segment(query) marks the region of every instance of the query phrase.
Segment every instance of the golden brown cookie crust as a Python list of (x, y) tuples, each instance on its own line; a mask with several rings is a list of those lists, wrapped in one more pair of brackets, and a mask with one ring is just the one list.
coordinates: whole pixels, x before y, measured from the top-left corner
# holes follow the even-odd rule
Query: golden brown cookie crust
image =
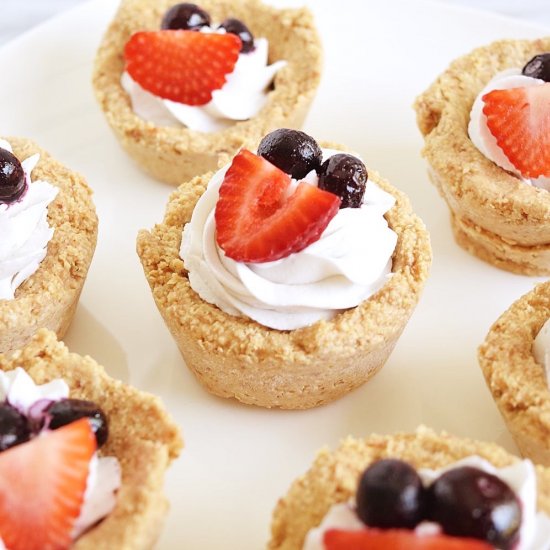
[[(326, 449), (320, 451), (310, 469), (293, 483), (285, 496), (280, 499), (274, 511), (271, 528), (271, 539), (268, 545), (269, 550), (301, 550), (307, 532), (320, 524), (332, 505), (347, 501), (355, 495), (359, 477), (366, 467), (374, 461), (385, 458), (397, 458), (407, 461), (417, 468), (438, 469), (468, 456), (477, 455), (487, 460), (497, 467), (503, 467), (516, 462), (517, 458), (495, 444), (460, 438), (444, 433), (439, 434), (422, 426), (414, 434), (401, 433), (389, 436), (372, 435), (363, 440), (349, 437), (342, 442), (339, 448), (332, 452)], [(538, 508), (550, 515), (550, 473), (548, 469), (537, 466), (538, 498)]]
[(0, 354), (0, 369), (8, 371), (20, 366), (26, 370), (36, 383), (43, 384), (57, 378), (63, 378), (70, 387), (70, 397), (91, 400), (101, 405), (109, 420), (109, 439), (101, 451), (101, 455), (117, 457), (121, 465), (122, 483), (117, 495), (117, 502), (114, 511), (97, 525), (80, 537), (72, 547), (76, 550), (138, 550), (151, 548), (160, 534), (164, 517), (168, 507), (163, 491), (163, 480), (165, 471), (171, 461), (178, 456), (182, 445), (179, 429), (168, 415), (158, 397), (137, 390), (109, 377), (101, 366), (89, 357), (82, 357), (69, 351), (63, 343), (57, 341), (54, 334), (46, 330), (40, 330), (25, 347), (9, 356)]
[(36, 272), (17, 289), (14, 300), (0, 300), (0, 351), (5, 353), (23, 347), (38, 329), (47, 328), (56, 332), (59, 338), (63, 337), (72, 320), (96, 245), (97, 235), (97, 218), (92, 199), (92, 192), (83, 177), (65, 167), (30, 140), (19, 138), (4, 138), (11, 144), (16, 157), (22, 160), (36, 153), (40, 153), (40, 159), (32, 175), (33, 180), (43, 179), (59, 189), (58, 195), (48, 208), (48, 222), (55, 232), (47, 247), (47, 254)]
[(478, 353), (479, 362), (488, 386), (503, 417), (522, 455), (538, 463), (550, 466), (550, 395), (543, 366), (536, 362), (532, 351), (534, 339), (544, 324), (550, 317), (550, 281), (534, 287), (536, 288), (519, 299), (494, 323)]
[(147, 172), (155, 178), (173, 184), (179, 184), (205, 172), (216, 169), (242, 146), (258, 142), (262, 136), (279, 127), (298, 128), (302, 126), (320, 80), (322, 65), (321, 45), (311, 13), (306, 8), (277, 10), (264, 4), (259, 0), (200, 0), (199, 5), (210, 13), (214, 22), (221, 21), (228, 17), (242, 18), (256, 37), (266, 37), (269, 41), (269, 61), (285, 60), (289, 63), (276, 74), (274, 90), (270, 92), (268, 102), (258, 115), (247, 121), (237, 122), (229, 128), (215, 133), (204, 133), (181, 127), (157, 127), (134, 114), (129, 97), (121, 86), (120, 79), (124, 69), (123, 50), (125, 44), (134, 32), (142, 30), (158, 30), (163, 15), (168, 8), (175, 4), (175, 0), (123, 0), (115, 17), (104, 37), (96, 57), (93, 80), (96, 97), (109, 123), (126, 152)]
[(512, 67), (523, 67), (528, 60), (538, 53), (550, 51), (550, 37), (533, 41), (503, 40), (478, 49), (454, 61), (449, 67), (415, 102), (418, 125), (425, 139), (423, 154), (430, 166), (432, 180), (447, 203), (458, 224), (477, 226), (490, 236), (495, 246), (494, 250), (477, 232), (455, 232), (459, 244), (479, 257), (504, 269), (526, 274), (550, 275), (550, 262), (548, 258), (550, 246), (550, 192), (530, 186), (500, 168), (481, 154), (469, 138), (467, 130), (471, 108), (476, 97), (481, 90), (496, 73)]
[[(396, 198), (396, 204), (386, 215), (389, 225), (399, 236), (393, 258), (393, 275), (380, 291), (357, 307), (338, 314), (332, 321), (321, 321), (307, 327), (290, 331), (279, 331), (265, 327), (250, 319), (228, 315), (215, 306), (202, 300), (190, 286), (185, 268), (179, 254), (183, 226), (190, 220), (193, 209), (211, 177), (211, 172), (182, 185), (171, 195), (164, 221), (151, 231), (141, 231), (138, 236), (137, 249), (156, 303), (187, 364), (207, 390), (222, 397), (233, 397), (245, 403), (268, 407), (299, 409), (311, 408), (336, 399), (362, 384), (378, 371), (387, 359), (419, 299), (431, 262), (431, 251), (428, 234), (422, 222), (413, 212), (406, 196), (394, 188), (374, 171), (369, 169), (369, 178)], [(326, 146), (336, 149), (340, 146), (331, 144)]]

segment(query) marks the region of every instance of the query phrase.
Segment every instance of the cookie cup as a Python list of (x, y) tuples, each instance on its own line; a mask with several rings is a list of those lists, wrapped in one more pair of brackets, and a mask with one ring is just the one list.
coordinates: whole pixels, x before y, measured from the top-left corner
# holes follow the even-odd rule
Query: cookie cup
[(116, 549), (133, 550), (152, 548), (160, 533), (168, 505), (163, 492), (164, 473), (171, 461), (178, 456), (182, 445), (179, 430), (167, 413), (158, 398), (130, 387), (108, 376), (102, 367), (89, 357), (82, 357), (68, 351), (64, 344), (56, 340), (55, 334), (46, 330), (40, 330), (24, 348), (9, 355), (0, 355), (0, 369), (8, 371), (21, 366), (37, 384), (43, 384), (60, 377), (69, 385), (71, 398), (84, 399), (96, 402), (105, 412), (109, 422), (109, 439), (99, 453), (105, 456), (115, 456), (121, 464), (122, 483), (117, 495), (116, 507), (108, 516), (77, 539), (71, 548), (78, 550)]
[(232, 316), (200, 298), (190, 285), (187, 272), (179, 255), (183, 226), (190, 221), (194, 206), (204, 191), (213, 174), (208, 173), (180, 186), (171, 196), (163, 222), (150, 231), (141, 231), (138, 236), (137, 249), (155, 301), (189, 368), (208, 391), (221, 397), (234, 398), (247, 404), (288, 409), (306, 409), (333, 401), (364, 383), (380, 369), (386, 361), (415, 307), (426, 279), (431, 261), (431, 251), (428, 234), (421, 220), (413, 213), (408, 198), (370, 169), (368, 178), (396, 198), (396, 204), (386, 215), (389, 225), (398, 235), (393, 261), (392, 275), (380, 291), (356, 307), (337, 314), (331, 321), (321, 321), (300, 329), (283, 331), (267, 328), (247, 318)]
[(241, 146), (259, 141), (262, 136), (279, 127), (301, 128), (319, 83), (322, 65), (322, 56), (320, 40), (315, 27), (312, 14), (306, 8), (278, 10), (264, 4), (259, 0), (200, 0), (200, 6), (211, 14), (212, 21), (219, 22), (228, 17), (235, 17), (244, 21), (256, 37), (266, 37), (269, 41), (269, 61), (286, 60), (288, 64), (277, 73), (266, 104), (257, 115), (248, 120), (237, 122), (225, 130), (213, 133), (205, 133), (181, 127), (156, 126), (134, 114), (129, 96), (122, 87), (120, 81), (125, 65), (123, 57), (124, 46), (134, 32), (145, 30), (159, 30), (162, 17), (166, 10), (175, 4), (175, 0), (122, 0), (120, 7), (99, 48), (95, 62), (93, 84), (97, 100), (116, 136), (125, 150), (140, 167), (156, 179), (173, 184), (180, 184), (199, 174), (215, 169)]
[(0, 353), (4, 353), (23, 347), (38, 329), (47, 328), (55, 332), (60, 339), (64, 336), (72, 320), (96, 246), (98, 221), (92, 199), (92, 193), (83, 177), (65, 167), (30, 140), (8, 137), (7, 141), (11, 144), (15, 155), (20, 160), (39, 152), (40, 159), (32, 174), (33, 180), (42, 179), (59, 189), (58, 195), (48, 207), (48, 223), (55, 231), (47, 247), (47, 254), (36, 272), (17, 289), (13, 300), (0, 300)]
[[(286, 495), (279, 500), (274, 511), (271, 526), (271, 539), (268, 545), (269, 550), (301, 550), (308, 531), (318, 526), (333, 505), (348, 501), (355, 496), (360, 475), (373, 462), (380, 459), (393, 458), (405, 460), (416, 468), (439, 469), (471, 455), (478, 455), (499, 468), (510, 465), (520, 460), (495, 444), (454, 437), (446, 433), (438, 434), (428, 428), (420, 427), (415, 433), (407, 434), (402, 433), (389, 436), (372, 435), (364, 439), (355, 439), (348, 436), (334, 452), (325, 449), (320, 451), (310, 469), (293, 483)], [(537, 465), (538, 509), (550, 514), (550, 470)]]
[(534, 287), (536, 288), (516, 301), (493, 325), (478, 353), (479, 363), (493, 397), (522, 455), (538, 463), (550, 466), (550, 393), (543, 366), (536, 361), (533, 354), (533, 342), (543, 325), (550, 317), (550, 281)]
[(533, 41), (504, 40), (477, 49), (453, 62), (449, 67), (415, 102), (418, 126), (425, 139), (423, 154), (429, 165), (429, 176), (451, 211), (451, 224), (457, 243), (469, 252), (485, 261), (505, 270), (526, 275), (550, 275), (550, 195), (548, 191), (530, 186), (490, 161), (477, 149), (468, 136), (468, 125), (472, 106), (477, 95), (495, 74), (506, 69), (524, 66), (533, 56), (550, 50), (550, 37)]

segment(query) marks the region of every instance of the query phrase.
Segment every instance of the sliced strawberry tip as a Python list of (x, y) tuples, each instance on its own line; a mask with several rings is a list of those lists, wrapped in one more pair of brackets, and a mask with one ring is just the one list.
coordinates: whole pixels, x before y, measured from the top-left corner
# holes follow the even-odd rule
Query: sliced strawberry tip
[(550, 83), (533, 86), (501, 90), (494, 90), (481, 97), (484, 103), (483, 112), (487, 118), (487, 126), (507, 158), (523, 177), (527, 178), (550, 177)]
[(184, 30), (160, 30), (158, 31), (141, 31), (133, 34), (125, 46), (124, 51), (127, 73), (144, 89), (161, 98), (190, 105), (204, 105), (212, 99), (212, 92), (221, 88), (225, 84), (227, 75), (233, 71), (239, 56), (241, 41), (239, 37), (230, 33), (222, 34), (206, 33)]
[(96, 449), (96, 441), (89, 419), (81, 419), (57, 430), (43, 432), (35, 438), (0, 453), (0, 538), (9, 550), (23, 550), (66, 549), (72, 544), (71, 535), (74, 524), (80, 513), (86, 488), (90, 461)]
[(227, 172), (220, 188), (215, 213), (217, 243), (227, 256), (237, 261), (254, 263), (272, 261), (288, 256), (292, 253), (299, 252), (318, 239), (330, 221), (338, 211), (341, 200), (338, 196), (301, 181), (292, 194), (288, 194), (291, 181), (290, 176), (265, 159), (246, 150), (241, 150), (235, 157)]
[(485, 542), (469, 538), (452, 537), (445, 535), (431, 535), (417, 534), (411, 530), (392, 529), (388, 530), (370, 529), (351, 531), (332, 529), (326, 531), (323, 538), (325, 550), (492, 550), (492, 546)]

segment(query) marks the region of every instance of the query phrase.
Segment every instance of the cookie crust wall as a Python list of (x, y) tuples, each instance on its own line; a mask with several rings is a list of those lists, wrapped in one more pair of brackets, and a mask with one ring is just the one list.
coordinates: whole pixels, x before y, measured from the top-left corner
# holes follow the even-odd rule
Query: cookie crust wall
[(55, 332), (59, 338), (63, 337), (71, 322), (86, 278), (96, 245), (98, 221), (92, 199), (92, 192), (83, 177), (67, 168), (30, 140), (10, 137), (6, 139), (10, 143), (17, 158), (24, 159), (36, 153), (40, 153), (40, 160), (33, 172), (33, 180), (42, 179), (59, 188), (58, 195), (48, 208), (48, 222), (55, 232), (47, 248), (47, 254), (36, 272), (17, 289), (14, 300), (0, 300), (0, 351), (5, 353), (23, 347), (38, 329), (47, 328)]
[(242, 146), (249, 146), (273, 129), (281, 127), (301, 128), (320, 80), (322, 65), (321, 44), (310, 11), (304, 8), (297, 10), (278, 10), (264, 4), (259, 0), (201, 0), (200, 6), (212, 15), (212, 21), (221, 21), (228, 17), (235, 17), (244, 20), (255, 36), (268, 38), (270, 50), (269, 61), (286, 59), (289, 63), (277, 73), (274, 82), (276, 87), (270, 92), (268, 102), (259, 114), (249, 120), (236, 123), (226, 130), (214, 133), (204, 133), (181, 127), (158, 127), (133, 114), (129, 97), (119, 82), (124, 68), (123, 46), (134, 32), (142, 30), (159, 30), (163, 14), (176, 0), (123, 0), (115, 17), (104, 37), (96, 57), (93, 80), (96, 97), (112, 129), (126, 152), (147, 172), (155, 178), (173, 184), (180, 184), (199, 174), (216, 169)]
[[(294, 482), (285, 496), (280, 499), (274, 511), (271, 529), (271, 539), (268, 545), (269, 550), (301, 550), (308, 531), (319, 524), (333, 504), (347, 501), (355, 494), (359, 477), (366, 467), (375, 460), (386, 458), (398, 458), (407, 461), (417, 468), (421, 467), (438, 469), (465, 457), (477, 454), (499, 468), (513, 463), (519, 459), (494, 444), (463, 439), (443, 433), (439, 434), (426, 428), (419, 428), (415, 434), (398, 434), (391, 436), (374, 435), (360, 440), (349, 437), (333, 453), (325, 449), (320, 452), (309, 470)], [(538, 508), (550, 513), (550, 473), (548, 469), (537, 466), (538, 498)]]
[[(408, 199), (370, 169), (369, 178), (397, 199), (396, 205), (386, 214), (389, 224), (399, 236), (393, 259), (393, 275), (379, 292), (356, 307), (339, 314), (332, 321), (322, 321), (294, 331), (279, 331), (267, 328), (249, 319), (231, 316), (201, 299), (190, 286), (187, 273), (179, 254), (183, 225), (190, 220), (193, 209), (211, 177), (211, 173), (200, 176), (181, 186), (171, 195), (164, 221), (151, 231), (141, 231), (138, 236), (137, 249), (157, 306), (177, 343), (187, 365), (210, 392), (222, 397), (233, 397), (245, 403), (268, 407), (303, 409), (317, 406), (336, 399), (362, 384), (377, 372), (387, 359), (415, 307), (426, 279), (431, 261), (431, 251), (428, 234), (422, 222), (412, 211)], [(331, 144), (322, 146), (336, 148), (340, 146)]]
[(0, 355), (0, 369), (8, 371), (18, 367), (24, 368), (37, 384), (42, 384), (57, 378), (63, 378), (69, 386), (71, 397), (90, 400), (99, 403), (109, 419), (109, 439), (100, 452), (106, 456), (116, 456), (121, 464), (122, 484), (117, 494), (117, 503), (112, 513), (78, 539), (72, 547), (76, 550), (149, 550), (159, 536), (168, 505), (163, 489), (164, 473), (170, 462), (177, 457), (182, 446), (179, 430), (167, 413), (157, 397), (137, 390), (109, 377), (93, 359), (70, 353), (63, 343), (57, 341), (54, 334), (45, 330), (40, 330), (26, 347), (10, 355)]
[(425, 139), (423, 154), (430, 167), (429, 176), (450, 208), (455, 238), (460, 245), (471, 253), (496, 266), (514, 272), (529, 275), (550, 275), (550, 192), (530, 186), (503, 170), (480, 153), (469, 138), (467, 130), (471, 108), (477, 95), (496, 73), (512, 67), (522, 67), (535, 55), (550, 50), (550, 37), (533, 41), (503, 40), (477, 49), (453, 62), (449, 67), (415, 102), (418, 125)]

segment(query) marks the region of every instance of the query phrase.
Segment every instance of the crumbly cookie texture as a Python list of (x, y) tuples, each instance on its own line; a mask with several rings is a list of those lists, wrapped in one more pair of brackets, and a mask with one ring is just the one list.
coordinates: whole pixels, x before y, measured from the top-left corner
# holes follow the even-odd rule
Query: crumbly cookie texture
[(134, 32), (142, 30), (158, 30), (164, 12), (177, 2), (173, 0), (123, 0), (115, 17), (104, 37), (96, 57), (93, 80), (96, 97), (110, 125), (126, 152), (147, 172), (155, 178), (173, 184), (180, 184), (199, 174), (215, 169), (242, 146), (257, 142), (263, 136), (278, 127), (298, 128), (302, 126), (320, 80), (322, 65), (322, 54), (320, 40), (315, 27), (312, 14), (305, 8), (294, 10), (289, 9), (279, 10), (263, 4), (260, 0), (200, 0), (200, 6), (210, 13), (213, 21), (221, 21), (228, 17), (243, 19), (256, 37), (266, 37), (269, 41), (270, 61), (285, 60), (289, 63), (276, 74), (273, 90), (269, 92), (268, 102), (258, 115), (249, 120), (236, 123), (229, 128), (215, 133), (204, 133), (181, 127), (158, 127), (138, 117), (132, 110), (130, 99), (119, 82), (124, 68), (123, 46)]
[[(374, 171), (369, 169), (369, 178), (396, 198), (396, 204), (385, 216), (399, 238), (393, 258), (393, 275), (379, 292), (358, 306), (339, 314), (332, 321), (321, 321), (297, 330), (279, 331), (265, 327), (247, 318), (228, 315), (215, 306), (202, 300), (190, 286), (186, 270), (179, 254), (183, 226), (190, 220), (195, 205), (213, 174), (208, 173), (180, 186), (170, 198), (164, 221), (151, 231), (141, 231), (138, 236), (137, 249), (156, 303), (188, 366), (209, 392), (222, 397), (233, 397), (245, 403), (268, 407), (303, 409), (318, 406), (338, 398), (364, 383), (383, 366), (415, 307), (426, 279), (431, 261), (431, 251), (428, 234), (422, 222), (413, 212), (406, 196), (392, 187)], [(332, 148), (342, 148), (334, 144), (324, 144)]]
[[(406, 461), (418, 468), (438, 469), (470, 455), (478, 455), (500, 468), (516, 462), (517, 458), (495, 444), (460, 438), (444, 433), (438, 434), (428, 428), (420, 427), (415, 433), (409, 434), (402, 433), (389, 436), (372, 435), (363, 440), (349, 437), (342, 442), (339, 448), (332, 452), (326, 449), (320, 451), (310, 469), (293, 483), (285, 496), (280, 499), (274, 511), (271, 528), (271, 539), (268, 545), (269, 550), (301, 550), (307, 533), (312, 528), (318, 526), (332, 505), (347, 501), (355, 495), (359, 477), (366, 467), (374, 461), (385, 458), (398, 458)], [(537, 465), (538, 499), (538, 509), (550, 514), (550, 470)]]
[(38, 329), (47, 328), (56, 332), (59, 338), (63, 337), (72, 320), (96, 245), (98, 224), (91, 190), (82, 176), (68, 169), (31, 141), (21, 138), (5, 137), (11, 145), (16, 157), (24, 159), (36, 153), (40, 153), (40, 160), (32, 175), (33, 180), (42, 179), (59, 188), (58, 197), (48, 206), (48, 221), (54, 232), (52, 240), (48, 243), (47, 254), (37, 271), (16, 290), (15, 300), (0, 300), (0, 352), (6, 353), (24, 346)]
[(102, 367), (89, 357), (83, 357), (69, 352), (65, 345), (57, 340), (54, 334), (46, 330), (40, 330), (26, 347), (10, 355), (0, 355), (0, 369), (8, 371), (18, 367), (24, 368), (37, 384), (43, 384), (57, 378), (65, 379), (70, 389), (70, 397), (91, 400), (98, 403), (104, 409), (109, 421), (109, 439), (99, 453), (106, 456), (116, 456), (120, 462), (122, 474), (122, 485), (118, 492), (116, 507), (110, 515), (79, 538), (72, 547), (76, 550), (138, 550), (151, 548), (159, 535), (168, 506), (163, 490), (164, 473), (171, 461), (178, 456), (182, 446), (179, 430), (165, 410), (159, 398), (128, 386), (108, 376)]
[(544, 367), (536, 362), (532, 350), (534, 339), (544, 324), (550, 317), (550, 281), (539, 285), (532, 291), (515, 302), (493, 325), (478, 353), (479, 362), (488, 386), (505, 421), (522, 455), (538, 463), (550, 466), (550, 392), (545, 378)]
[(536, 54), (550, 51), (550, 37), (533, 41), (505, 40), (477, 49), (453, 62), (449, 67), (415, 102), (418, 125), (425, 139), (423, 154), (430, 166), (430, 177), (447, 203), (453, 216), (453, 227), (457, 242), (471, 253), (501, 268), (526, 275), (550, 275), (550, 192), (528, 185), (499, 167), (481, 154), (469, 138), (467, 129), (472, 105), (479, 92), (497, 72), (514, 67), (521, 67)]

